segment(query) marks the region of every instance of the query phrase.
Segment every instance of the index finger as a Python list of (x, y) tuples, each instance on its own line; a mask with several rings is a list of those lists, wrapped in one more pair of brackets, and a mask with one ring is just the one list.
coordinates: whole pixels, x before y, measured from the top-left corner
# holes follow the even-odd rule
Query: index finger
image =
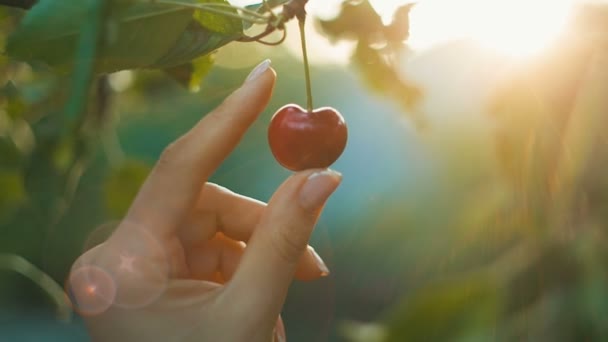
[(169, 146), (165, 150), (135, 199), (126, 218), (143, 226), (155, 235), (170, 235), (193, 207), (197, 201), (200, 190), (209, 177), (226, 157), (237, 145), (246, 131), (269, 103), (277, 74), (270, 68), (270, 61), (266, 60), (255, 68), (242, 86), (226, 99), (222, 104), (196, 124), (191, 130)]

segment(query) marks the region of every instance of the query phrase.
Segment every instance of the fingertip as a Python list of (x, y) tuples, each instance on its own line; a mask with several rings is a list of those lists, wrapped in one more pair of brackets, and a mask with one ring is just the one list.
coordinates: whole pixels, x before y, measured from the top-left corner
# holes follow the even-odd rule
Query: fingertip
[(245, 90), (252, 89), (261, 91), (268, 88), (272, 89), (276, 80), (277, 74), (275, 70), (271, 67), (271, 61), (267, 59), (256, 66), (251, 72), (245, 80), (241, 88)]
[(225, 112), (236, 114), (238, 117), (247, 118), (245, 127), (247, 127), (266, 108), (273, 94), (276, 78), (276, 72), (270, 66), (262, 72), (253, 70), (252, 74), (259, 73), (258, 75), (253, 77), (249, 76), (245, 82), (240, 87), (224, 100), (221, 106), (217, 108), (215, 112), (222, 116), (231, 115)]
[(297, 280), (306, 282), (313, 281), (326, 277), (331, 273), (325, 263), (312, 246), (308, 246), (306, 251), (301, 257), (298, 264), (296, 271), (295, 276)]

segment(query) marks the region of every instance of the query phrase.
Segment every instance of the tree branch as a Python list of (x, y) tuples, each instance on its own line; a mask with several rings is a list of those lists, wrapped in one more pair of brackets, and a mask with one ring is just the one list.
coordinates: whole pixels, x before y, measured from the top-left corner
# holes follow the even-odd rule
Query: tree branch
[(0, 0), (0, 5), (10, 7), (25, 9), (29, 9), (33, 6), (34, 6), (37, 1), (38, 0)]

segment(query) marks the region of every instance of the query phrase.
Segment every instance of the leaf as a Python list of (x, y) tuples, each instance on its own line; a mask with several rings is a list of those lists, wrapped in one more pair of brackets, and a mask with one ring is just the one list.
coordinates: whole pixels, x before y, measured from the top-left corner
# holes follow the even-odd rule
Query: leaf
[(200, 88), (200, 84), (204, 78), (210, 71), (213, 65), (214, 61), (214, 56), (210, 54), (201, 57), (197, 59), (192, 62), (193, 68), (193, 72), (190, 80), (189, 87), (190, 91), (196, 91)]
[(115, 15), (115, 32), (116, 40), (103, 48), (99, 57), (98, 72), (107, 72), (150, 67), (172, 47), (191, 21), (193, 12), (188, 9), (157, 4), (138, 3)]
[(332, 20), (319, 22), (323, 31), (335, 39), (350, 39), (355, 38), (366, 43), (371, 43), (382, 37), (383, 31), (385, 27), (380, 16), (368, 1), (364, 0), (356, 3), (346, 2), (342, 4), (342, 9), (340, 15)]
[(120, 218), (126, 213), (131, 203), (135, 197), (146, 178), (150, 170), (150, 166), (138, 161), (131, 160), (126, 162), (123, 166), (113, 172), (106, 180), (104, 187), (104, 195), (105, 205), (108, 212), (112, 217)]
[[(228, 36), (241, 34), (243, 29), (241, 20), (218, 14), (204, 11), (196, 11), (194, 14), (194, 19), (203, 27), (213, 32), (220, 33)], [(230, 5), (226, 0), (199, 0), (198, 3), (217, 3)], [(232, 13), (237, 14), (237, 10), (231, 10)]]
[[(268, 13), (268, 8), (269, 8), (273, 9), (289, 2), (291, 0), (267, 0), (266, 2), (268, 6), (264, 6), (264, 4), (262, 3), (254, 4), (245, 6), (246, 9), (258, 12), (258, 13), (263, 14)], [(254, 25), (250, 22), (243, 21), (243, 30), (247, 30), (253, 26)]]
[(410, 22), (409, 18), (411, 9), (415, 6), (415, 3), (411, 3), (402, 6), (397, 9), (393, 17), (393, 20), (390, 25), (385, 28), (385, 33), (387, 40), (395, 42), (408, 40), (410, 33)]
[[(97, 57), (96, 73), (107, 73), (127, 69), (150, 68), (170, 68), (184, 64), (209, 53), (242, 36), (242, 25), (240, 20), (217, 14), (185, 8), (178, 5), (157, 4), (140, 2), (131, 4), (131, 0), (123, 0), (113, 7), (106, 24), (106, 40)], [(41, 0), (26, 16), (19, 27), (9, 38), (7, 49), (10, 56), (29, 62), (40, 61), (65, 72), (73, 66), (79, 33), (85, 23), (87, 7), (86, 2), (62, 0)], [(180, 0), (185, 3), (228, 3), (222, 0)], [(67, 16), (73, 20), (64, 20)]]
[[(414, 115), (416, 106), (420, 103), (423, 95), (422, 90), (415, 85), (401, 77), (396, 69), (391, 65), (387, 63), (383, 55), (378, 51), (366, 44), (359, 43), (352, 58), (353, 62), (356, 64), (361, 75), (367, 86), (376, 93), (391, 97), (408, 112)], [(418, 121), (417, 123), (422, 124), (424, 118), (418, 117), (413, 117)]]
[[(126, 69), (147, 67), (168, 51), (183, 32), (192, 19), (193, 10), (177, 6), (146, 3), (138, 3), (128, 6), (124, 5), (114, 9), (108, 21), (108, 40), (99, 55), (97, 71), (101, 73)], [(7, 46), (7, 52), (11, 57), (30, 62), (39, 61), (64, 70), (72, 66), (80, 29), (84, 26), (87, 12), (87, 2), (67, 0), (41, 0), (26, 15), (17, 29), (10, 35)], [(189, 3), (194, 0), (184, 0)]]
[(214, 62), (213, 54), (208, 54), (194, 60), (190, 63), (181, 65), (176, 67), (165, 70), (168, 74), (181, 84), (188, 88), (192, 92), (198, 92), (200, 89), (200, 84), (206, 75), (208, 74), (212, 67)]
[(151, 67), (164, 69), (170, 68), (184, 64), (188, 64), (195, 59), (210, 53), (242, 36), (242, 32), (236, 35), (227, 36), (223, 34), (211, 32), (203, 27), (197, 22), (192, 22), (186, 29), (168, 52), (156, 61)]

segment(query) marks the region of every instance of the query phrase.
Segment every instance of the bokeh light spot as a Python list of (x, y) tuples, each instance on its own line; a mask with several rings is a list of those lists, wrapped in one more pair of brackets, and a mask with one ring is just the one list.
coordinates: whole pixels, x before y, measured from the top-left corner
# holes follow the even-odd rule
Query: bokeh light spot
[(107, 271), (95, 266), (85, 266), (76, 270), (71, 274), (67, 285), (73, 306), (75, 311), (85, 316), (92, 316), (101, 314), (108, 310), (112, 305), (115, 299), (116, 293), (116, 285), (114, 280)]

